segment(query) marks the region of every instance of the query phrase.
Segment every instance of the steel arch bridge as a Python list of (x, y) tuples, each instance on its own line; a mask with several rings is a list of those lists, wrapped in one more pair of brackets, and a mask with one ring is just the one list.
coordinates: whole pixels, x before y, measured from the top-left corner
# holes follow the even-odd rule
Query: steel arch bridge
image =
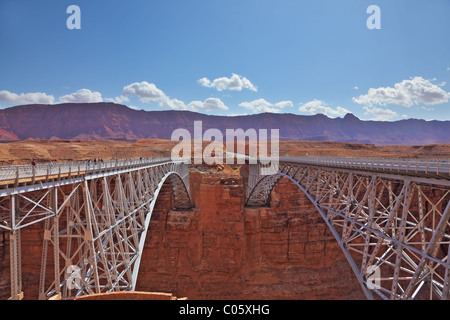
[(321, 158), (303, 157), (305, 158), (280, 158), (275, 166), (273, 162), (269, 165), (258, 162), (249, 165), (249, 177), (246, 200), (246, 206), (265, 206), (269, 204), (271, 191), (278, 181), (284, 177), (292, 181), (310, 200), (326, 223), (339, 244), (368, 299), (380, 298), (385, 299), (449, 299), (450, 263), (450, 186), (449, 159), (433, 160)]
[(102, 161), (93, 163), (84, 162), (27, 166), (8, 166), (0, 168), (0, 230), (9, 233), (10, 253), (11, 299), (23, 299), (21, 260), (21, 230), (37, 223), (44, 224), (39, 290), (39, 299), (59, 298), (72, 298), (78, 295), (135, 289), (141, 256), (153, 209), (163, 184), (168, 180), (173, 190), (175, 207), (181, 209), (191, 208), (189, 185), (188, 163), (184, 161), (172, 161), (168, 159), (132, 159), (130, 160)]
[[(0, 230), (8, 232), (10, 240), (11, 299), (22, 298), (21, 247), (21, 230), (37, 223), (44, 223), (39, 291), (41, 300), (54, 297), (71, 298), (77, 295), (135, 289), (141, 255), (153, 208), (163, 184), (168, 180), (174, 192), (175, 208), (191, 208), (188, 175), (188, 162), (165, 159), (135, 159), (89, 163), (65, 163), (57, 165), (9, 166), (0, 168)], [(281, 178), (286, 177), (295, 183), (313, 203), (340, 245), (367, 298), (402, 299), (426, 298), (449, 299), (450, 187), (449, 160), (360, 159), (338, 158), (282, 158), (275, 168), (258, 162), (251, 164), (246, 200), (246, 206), (263, 206), (269, 203), (271, 190)]]

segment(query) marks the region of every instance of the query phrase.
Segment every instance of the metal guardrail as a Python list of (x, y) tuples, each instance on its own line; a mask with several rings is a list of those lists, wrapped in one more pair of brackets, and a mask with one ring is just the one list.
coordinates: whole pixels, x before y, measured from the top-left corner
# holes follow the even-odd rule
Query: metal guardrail
[(137, 159), (122, 159), (118, 160), (90, 161), (65, 162), (59, 163), (39, 163), (35, 165), (14, 165), (0, 166), (0, 182), (5, 181), (15, 181), (17, 182), (22, 179), (29, 179), (33, 180), (44, 177), (52, 177), (66, 175), (73, 176), (84, 174), (93, 174), (106, 171), (120, 170), (123, 169), (154, 164), (160, 162), (170, 161), (170, 158), (141, 158)]
[[(137, 166), (143, 166), (166, 161), (171, 161), (171, 158), (141, 158), (137, 159), (130, 159), (108, 160), (94, 162), (83, 161), (55, 163), (39, 163), (35, 165), (14, 165), (0, 166), (0, 182), (5, 181), (17, 181), (28, 178), (33, 180), (37, 178), (58, 176), (65, 175), (73, 176), (83, 174), (93, 174), (100, 172), (130, 168)], [(333, 157), (280, 157), (279, 162), (291, 162), (302, 163), (312, 165), (337, 167), (370, 170), (397, 171), (409, 173), (419, 173), (443, 175), (447, 174), (450, 175), (450, 159), (423, 159), (377, 158), (355, 158)], [(248, 160), (250, 157), (241, 154), (227, 153), (236, 157), (243, 157)]]
[(316, 165), (358, 169), (369, 170), (398, 171), (409, 173), (416, 173), (435, 174), (439, 175), (446, 174), (450, 174), (450, 159), (435, 159), (419, 158), (415, 159), (399, 158), (348, 158), (326, 157), (280, 157), (279, 161), (302, 163)]
[[(345, 168), (368, 170), (399, 171), (406, 173), (420, 173), (442, 175), (450, 174), (450, 159), (418, 158), (358, 158), (336, 157), (278, 157), (279, 162), (292, 162), (320, 166), (338, 167)], [(257, 163), (257, 158), (245, 155), (228, 152), (228, 155), (234, 156), (238, 158), (244, 158), (252, 163)], [(270, 161), (275, 159), (269, 157), (262, 160)]]

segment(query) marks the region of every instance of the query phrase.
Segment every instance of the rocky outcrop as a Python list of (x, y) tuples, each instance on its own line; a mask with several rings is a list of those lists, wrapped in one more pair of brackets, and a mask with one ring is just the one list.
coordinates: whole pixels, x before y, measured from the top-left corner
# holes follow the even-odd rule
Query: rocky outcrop
[(20, 139), (12, 132), (12, 131), (11, 127), (10, 127), (6, 117), (5, 113), (0, 110), (0, 141), (15, 141)]

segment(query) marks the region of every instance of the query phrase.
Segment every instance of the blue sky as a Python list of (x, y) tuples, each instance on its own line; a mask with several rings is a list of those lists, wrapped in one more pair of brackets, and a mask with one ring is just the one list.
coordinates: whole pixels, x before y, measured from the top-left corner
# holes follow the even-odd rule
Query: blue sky
[[(253, 114), (263, 112), (277, 112), (309, 115), (323, 113), (331, 117), (342, 117), (349, 111), (361, 119), (393, 121), (408, 118), (450, 120), (450, 0), (421, 1), (413, 0), (316, 0), (312, 1), (290, 0), (150, 0), (110, 1), (96, 0), (72, 1), (0, 0), (0, 107), (5, 108), (21, 104), (75, 102), (116, 101), (137, 109), (154, 110), (180, 109), (220, 115)], [(66, 22), (71, 15), (65, 12), (70, 5), (77, 5), (81, 11), (81, 30), (68, 30)], [(366, 9), (371, 5), (378, 5), (381, 13), (381, 29), (369, 29), (365, 23), (371, 15)]]

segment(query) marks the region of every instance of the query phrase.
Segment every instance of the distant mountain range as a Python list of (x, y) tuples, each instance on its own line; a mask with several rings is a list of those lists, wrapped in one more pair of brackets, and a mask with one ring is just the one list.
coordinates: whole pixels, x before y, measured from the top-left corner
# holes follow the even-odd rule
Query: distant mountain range
[(148, 138), (170, 139), (173, 130), (180, 128), (188, 129), (193, 136), (194, 121), (198, 120), (203, 121), (203, 132), (209, 128), (216, 128), (225, 133), (225, 129), (279, 129), (281, 140), (298, 140), (366, 143), (380, 145), (414, 145), (444, 143), (450, 143), (450, 121), (430, 121), (411, 119), (392, 122), (363, 121), (349, 113), (343, 118), (329, 118), (323, 115), (306, 116), (291, 114), (276, 114), (266, 113), (243, 116), (215, 116), (187, 111), (138, 111), (122, 105), (112, 103), (68, 104), (53, 105), (30, 105), (18, 106), (0, 110), (0, 141), (9, 141), (31, 139), (97, 140), (107, 139), (112, 140), (129, 140), (133, 141)]

